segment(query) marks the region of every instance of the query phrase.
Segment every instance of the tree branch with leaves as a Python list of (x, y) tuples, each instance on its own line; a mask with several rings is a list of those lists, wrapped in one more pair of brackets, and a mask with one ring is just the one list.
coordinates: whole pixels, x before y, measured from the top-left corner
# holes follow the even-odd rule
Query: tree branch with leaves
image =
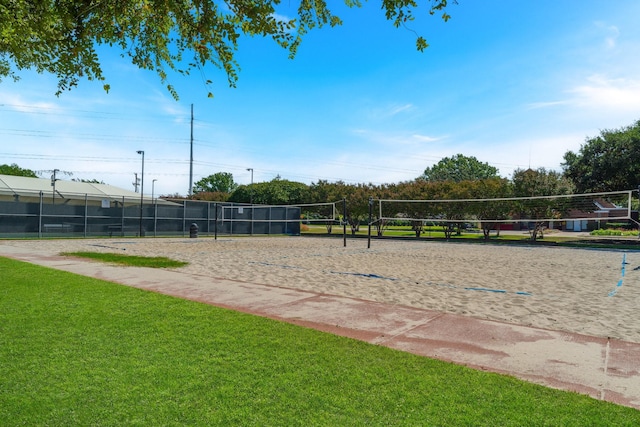
[[(54, 0), (29, 1), (7, 0), (0, 7), (0, 81), (6, 78), (19, 79), (21, 71), (30, 69), (55, 75), (58, 81), (57, 95), (76, 87), (82, 79), (101, 81), (105, 90), (109, 91), (110, 85), (103, 73), (97, 47), (103, 45), (119, 48), (122, 59), (128, 59), (137, 67), (154, 72), (176, 100), (179, 96), (170, 78), (170, 72), (186, 75), (210, 65), (223, 70), (231, 87), (236, 85), (240, 68), (235, 58), (240, 38), (257, 36), (270, 37), (293, 58), (307, 33), (318, 27), (342, 25), (341, 19), (330, 11), (327, 0), (298, 0), (284, 4), (279, 0), (227, 0), (223, 2), (208, 0)], [(417, 10), (427, 10), (428, 14), (440, 13), (445, 22), (451, 17), (446, 10), (451, 0), (428, 0), (419, 5), (417, 0), (382, 0), (382, 6), (387, 18), (398, 28), (413, 20)], [(429, 46), (423, 36), (417, 35), (416, 46), (420, 52)], [(343, 0), (348, 7), (361, 7), (361, 0)], [(293, 11), (294, 17), (289, 18), (285, 12)], [(209, 87), (213, 82), (206, 79), (205, 84)], [(214, 97), (209, 89), (208, 96)]]

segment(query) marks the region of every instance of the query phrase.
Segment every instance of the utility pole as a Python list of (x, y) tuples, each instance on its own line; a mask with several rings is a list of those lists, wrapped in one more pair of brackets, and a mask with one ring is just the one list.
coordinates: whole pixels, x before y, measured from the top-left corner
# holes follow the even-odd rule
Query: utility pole
[(56, 175), (58, 171), (59, 173), (59, 169), (55, 169), (53, 170), (53, 174), (51, 177), (51, 186), (53, 187), (52, 190), (52, 204), (55, 204), (55, 183), (57, 180)]
[(70, 176), (74, 175), (72, 174), (74, 173), (67, 171), (63, 171), (59, 169), (56, 169), (52, 170), (40, 170), (35, 172), (39, 175), (46, 173), (52, 173), (51, 180), (53, 203), (54, 205), (55, 201), (56, 185), (56, 181), (61, 180), (56, 177), (59, 173)]
[(134, 186), (135, 192), (138, 193), (138, 187), (140, 183), (140, 179), (138, 178), (138, 174), (136, 173), (134, 173), (134, 182), (132, 183)]
[(192, 195), (193, 183), (193, 123), (194, 119), (193, 112), (193, 104), (191, 104), (191, 122), (190, 145), (190, 165), (189, 182), (189, 186), (188, 195), (190, 196)]

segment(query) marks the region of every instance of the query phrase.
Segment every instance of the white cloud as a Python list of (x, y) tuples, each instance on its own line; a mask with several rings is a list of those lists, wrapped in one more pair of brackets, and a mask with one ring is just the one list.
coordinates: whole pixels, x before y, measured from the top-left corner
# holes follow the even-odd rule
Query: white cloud
[(405, 146), (419, 146), (425, 143), (434, 143), (446, 139), (446, 136), (431, 136), (408, 132), (385, 132), (363, 129), (354, 129), (352, 133), (368, 141), (368, 143), (381, 145), (396, 146), (400, 145)]
[(565, 100), (532, 102), (525, 105), (526, 110), (539, 110), (556, 107), (563, 107), (569, 110), (577, 109), (576, 113), (583, 114), (587, 110), (599, 117), (620, 115), (625, 116), (634, 115), (640, 112), (640, 80), (625, 78), (609, 78), (600, 74), (593, 74), (583, 82), (567, 89), (563, 92), (568, 96)]
[(595, 23), (595, 24), (598, 29), (604, 30), (605, 34), (605, 39), (604, 37), (605, 44), (607, 48), (611, 49), (615, 48), (617, 44), (617, 40), (620, 35), (620, 31), (617, 26), (613, 25), (608, 25), (599, 21)]
[(408, 111), (412, 109), (413, 109), (413, 105), (410, 103), (407, 104), (392, 106), (388, 112), (387, 114), (390, 116), (394, 116), (402, 112)]
[(410, 137), (414, 140), (418, 142), (423, 142), (428, 143), (441, 141), (447, 137), (435, 137), (424, 135), (416, 134), (414, 134)]
[(23, 113), (34, 114), (41, 114), (43, 110), (51, 111), (58, 109), (55, 103), (50, 102), (46, 102), (25, 100), (20, 94), (8, 92), (0, 93), (0, 105), (4, 106), (11, 110)]
[(635, 80), (622, 78), (618, 79), (609, 79), (601, 75), (592, 75), (584, 84), (574, 87), (567, 92), (574, 96), (570, 101), (570, 103), (583, 108), (608, 109), (613, 109), (619, 111), (638, 111), (640, 108), (640, 80)]
[(562, 105), (566, 105), (570, 102), (566, 101), (549, 101), (547, 102), (538, 102), (530, 103), (526, 105), (526, 109), (531, 110), (548, 108)]

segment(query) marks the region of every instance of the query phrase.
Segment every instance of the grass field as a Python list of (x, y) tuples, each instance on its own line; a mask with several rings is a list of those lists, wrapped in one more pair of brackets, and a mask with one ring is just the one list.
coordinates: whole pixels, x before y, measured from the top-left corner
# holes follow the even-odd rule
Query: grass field
[[(629, 234), (619, 233), (621, 234), (601, 232), (593, 234), (590, 238), (585, 238), (576, 233), (559, 232), (554, 230), (545, 232), (544, 237), (538, 236), (538, 244), (554, 244), (564, 246), (570, 246), (602, 248), (638, 249), (638, 239), (628, 237), (637, 237), (637, 232)], [(531, 243), (530, 235), (526, 231), (516, 232), (502, 231), (498, 237), (493, 231), (488, 242), (495, 243)], [(455, 233), (451, 236), (450, 241), (462, 241), (470, 243), (483, 243), (487, 242), (481, 230), (475, 229), (463, 230), (459, 236)], [(415, 233), (410, 226), (390, 226), (385, 228), (383, 236), (389, 238), (399, 238), (416, 239)], [(446, 236), (441, 226), (425, 226), (420, 239), (437, 239), (444, 240)], [(317, 224), (305, 224), (301, 231), (301, 235), (329, 235), (325, 225)], [(355, 235), (359, 237), (368, 237), (368, 227), (364, 224)], [(344, 228), (334, 226), (330, 235), (335, 236), (342, 236)], [(611, 237), (624, 236), (628, 238), (621, 240), (609, 239), (602, 241), (601, 236)], [(372, 227), (371, 233), (372, 238), (376, 239), (376, 230)], [(347, 235), (351, 237), (351, 230), (347, 226)]]
[[(383, 232), (383, 236), (390, 237), (402, 237), (415, 238), (415, 233), (410, 226), (387, 226)], [(442, 226), (424, 226), (421, 236), (424, 238), (433, 238), (444, 239), (445, 235)], [(453, 233), (452, 239), (465, 239), (469, 240), (478, 239), (484, 239), (482, 231), (477, 229), (470, 229), (468, 230), (463, 230), (460, 235)], [(317, 224), (307, 224), (302, 232), (305, 234), (328, 234), (325, 225)], [(530, 237), (524, 232), (518, 235), (503, 233), (498, 237), (502, 240), (526, 240)], [(365, 223), (359, 229), (356, 235), (365, 236), (368, 234), (368, 228)], [(332, 235), (341, 235), (343, 232), (343, 227), (339, 226), (332, 226)], [(495, 232), (491, 232), (490, 240), (498, 239)], [(371, 232), (373, 238), (377, 232), (373, 226)], [(351, 236), (351, 229), (347, 226), (347, 233)]]
[(79, 257), (115, 264), (141, 267), (158, 268), (178, 268), (186, 265), (189, 263), (173, 260), (166, 257), (151, 257), (135, 256), (111, 253), (103, 253), (79, 251), (81, 252), (65, 252), (60, 255)]
[(0, 425), (46, 425), (57, 426), (82, 425), (328, 425), (453, 425), (530, 426), (639, 425), (640, 411), (520, 381), (509, 377), (487, 373), (270, 320), (2, 258), (0, 260)]

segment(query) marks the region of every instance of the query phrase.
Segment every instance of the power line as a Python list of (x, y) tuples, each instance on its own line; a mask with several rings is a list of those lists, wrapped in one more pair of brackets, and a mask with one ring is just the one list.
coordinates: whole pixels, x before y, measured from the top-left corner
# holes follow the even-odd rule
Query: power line
[(0, 106), (0, 111), (7, 111), (18, 114), (35, 114), (49, 116), (61, 116), (68, 117), (73, 116), (68, 113), (79, 113), (83, 116), (93, 118), (121, 120), (134, 122), (155, 121), (165, 120), (168, 116), (174, 119), (188, 120), (188, 115), (184, 115), (160, 114), (148, 114), (149, 118), (141, 118), (137, 117), (133, 119), (130, 114), (119, 112), (111, 112), (95, 110), (88, 110), (76, 109), (54, 106), (31, 105), (21, 104), (12, 104), (2, 103)]
[(149, 142), (182, 143), (188, 143), (189, 139), (160, 137), (133, 136), (129, 135), (124, 136), (120, 135), (104, 135), (88, 133), (72, 133), (56, 132), (44, 130), (10, 129), (0, 129), (0, 134), (29, 137), (48, 138), (61, 138), (81, 140), (112, 141), (126, 141)]

